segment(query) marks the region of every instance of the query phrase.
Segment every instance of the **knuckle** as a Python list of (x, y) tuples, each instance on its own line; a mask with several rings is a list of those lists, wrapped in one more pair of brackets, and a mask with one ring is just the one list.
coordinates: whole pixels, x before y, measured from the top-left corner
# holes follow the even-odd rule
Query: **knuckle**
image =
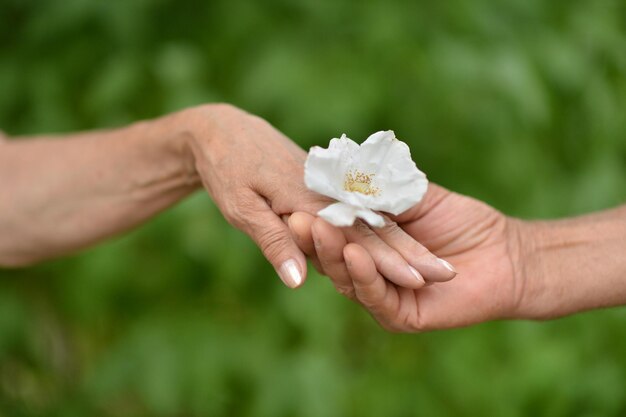
[(354, 288), (350, 286), (340, 285), (336, 285), (336, 290), (342, 295), (352, 300), (356, 298), (355, 290)]
[(392, 331), (396, 333), (414, 332), (415, 330), (414, 326), (411, 319), (407, 316), (403, 314), (403, 315), (394, 319), (392, 323)]
[(422, 322), (422, 318), (418, 310), (406, 305), (400, 304), (393, 315), (393, 319), (391, 320), (394, 331), (405, 333), (409, 332), (412, 333), (420, 333), (424, 331), (424, 327)]
[(421, 322), (419, 315), (407, 313), (401, 318), (401, 326), (405, 332), (418, 333), (424, 332), (425, 328)]
[(385, 224), (385, 226), (379, 229), (381, 234), (383, 234), (392, 237), (403, 233), (403, 231), (397, 223), (386, 219)]
[(263, 231), (257, 237), (259, 245), (266, 258), (270, 259), (274, 259), (288, 247), (288, 239), (281, 229), (270, 228)]
[(403, 333), (404, 331), (400, 325), (394, 320), (390, 320), (386, 318), (382, 318), (378, 317), (374, 314), (373, 316), (383, 329), (390, 333), (396, 334)]
[(370, 237), (374, 235), (375, 233), (365, 222), (360, 219), (356, 219), (354, 223), (353, 227), (356, 233), (363, 237)]
[(254, 197), (240, 191), (235, 198), (229, 199), (226, 203), (223, 211), (225, 219), (232, 225), (237, 228), (242, 229), (249, 225), (251, 216), (255, 209), (255, 205), (256, 203)]
[(417, 322), (411, 317), (406, 317), (402, 320), (401, 325), (401, 327), (407, 331), (413, 333), (420, 332), (421, 328)]
[(270, 203), (270, 207), (277, 215), (290, 214), (294, 212), (293, 207), (290, 203), (288, 198), (273, 198)]

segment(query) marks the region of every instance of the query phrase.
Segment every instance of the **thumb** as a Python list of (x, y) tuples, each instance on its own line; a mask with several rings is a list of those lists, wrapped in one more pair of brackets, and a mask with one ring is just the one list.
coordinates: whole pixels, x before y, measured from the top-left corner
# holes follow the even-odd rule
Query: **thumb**
[(259, 247), (268, 261), (273, 265), (283, 283), (290, 288), (297, 288), (304, 283), (306, 276), (306, 261), (303, 254), (294, 241), (288, 227), (271, 209), (265, 200), (256, 194), (254, 200), (245, 214), (245, 219), (242, 219), (243, 231), (249, 235)]

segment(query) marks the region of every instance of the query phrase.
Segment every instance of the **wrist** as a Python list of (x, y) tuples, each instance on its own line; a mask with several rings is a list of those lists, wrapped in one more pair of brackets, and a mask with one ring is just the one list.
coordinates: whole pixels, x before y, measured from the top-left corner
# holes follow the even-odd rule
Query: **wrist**
[(520, 230), (520, 259), (515, 269), (521, 288), (516, 318), (549, 319), (591, 309), (626, 304), (626, 283), (622, 277), (626, 268), (626, 258), (622, 255), (626, 249), (626, 234), (625, 207), (576, 218), (563, 220), (522, 222), (523, 226)]
[(548, 318), (543, 306), (550, 303), (545, 300), (549, 298), (545, 284), (546, 273), (539, 248), (543, 239), (542, 237), (545, 233), (543, 223), (526, 221), (519, 219), (510, 219), (511, 226), (510, 241), (509, 245), (513, 270), (513, 275), (515, 298), (514, 309), (511, 318), (522, 319), (541, 319)]
[(157, 119), (137, 123), (130, 128), (142, 131), (139, 135), (149, 142), (148, 146), (154, 149), (155, 158), (163, 173), (169, 177), (178, 179), (182, 186), (193, 188), (198, 188), (201, 183), (196, 167), (196, 159), (193, 151), (194, 144), (201, 135), (202, 129), (195, 114), (189, 109), (170, 114)]

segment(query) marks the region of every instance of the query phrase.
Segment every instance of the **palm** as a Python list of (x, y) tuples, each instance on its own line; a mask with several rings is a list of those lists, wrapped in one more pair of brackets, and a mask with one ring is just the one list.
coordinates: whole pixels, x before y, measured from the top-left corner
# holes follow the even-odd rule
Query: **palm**
[[(418, 331), (430, 329), (456, 327), (507, 316), (515, 305), (516, 293), (520, 286), (515, 283), (513, 271), (513, 246), (516, 242), (517, 224), (494, 209), (476, 200), (455, 194), (431, 183), (423, 202), (394, 219), (400, 228), (390, 225), (382, 229), (371, 230), (368, 236), (382, 237), (376, 246), (352, 238), (351, 228), (338, 229), (323, 221), (305, 213), (294, 213), (290, 220), (290, 227), (301, 247), (314, 261), (321, 272), (329, 276), (339, 292), (360, 303), (387, 329), (398, 331)], [(384, 266), (394, 265), (404, 269), (403, 263), (410, 260), (418, 268), (423, 262), (432, 264), (433, 259), (440, 263), (437, 257), (446, 259), (456, 267), (458, 276), (428, 274), (429, 286), (404, 285), (396, 277), (392, 277)], [(389, 252), (377, 250), (387, 244), (399, 252), (392, 258)]]
[(434, 185), (423, 203), (396, 219), (404, 230), (438, 256), (447, 259), (455, 266), (459, 273), (455, 279), (417, 290), (411, 290), (397, 287), (397, 316), (404, 316), (403, 324), (417, 330), (463, 326), (481, 321), (505, 316), (514, 304), (516, 289), (512, 265), (511, 244), (514, 233), (511, 222), (502, 214), (489, 206), (476, 200), (453, 193)]

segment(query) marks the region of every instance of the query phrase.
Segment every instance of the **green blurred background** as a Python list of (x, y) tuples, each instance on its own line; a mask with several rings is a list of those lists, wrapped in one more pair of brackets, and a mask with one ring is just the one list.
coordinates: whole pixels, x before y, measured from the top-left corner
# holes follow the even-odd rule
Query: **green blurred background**
[[(392, 129), (411, 146), (414, 158), (433, 181), (484, 200), (508, 214), (530, 218), (549, 218), (611, 207), (626, 200), (626, 2), (602, 0), (411, 1), (275, 0), (168, 1), (0, 0), (0, 127), (11, 135), (70, 131), (117, 126), (205, 102), (226, 101), (263, 116), (305, 148), (344, 133), (360, 141), (375, 130)], [(390, 335), (378, 327), (363, 310), (336, 294), (326, 279), (314, 274), (304, 288), (295, 292), (284, 288), (254, 245), (242, 234), (230, 228), (205, 194), (199, 193), (137, 231), (73, 257), (22, 270), (0, 271), (0, 416), (378, 416), (626, 416), (626, 310), (622, 308), (589, 313), (548, 323), (496, 322), (470, 328), (417, 335)]]

